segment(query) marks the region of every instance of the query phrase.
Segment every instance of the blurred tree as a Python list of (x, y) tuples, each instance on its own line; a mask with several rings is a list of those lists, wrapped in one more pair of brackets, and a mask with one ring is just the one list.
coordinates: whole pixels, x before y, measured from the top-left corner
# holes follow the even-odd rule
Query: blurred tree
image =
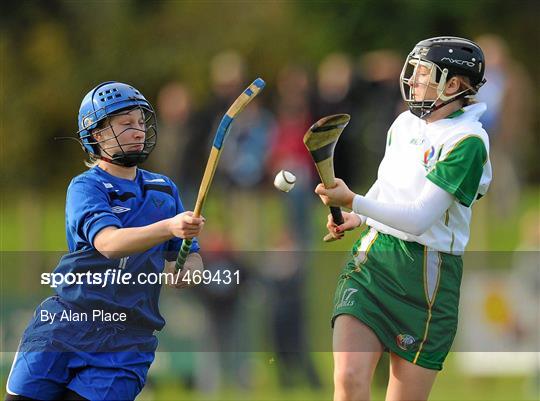
[[(134, 83), (154, 102), (158, 90), (165, 82), (176, 79), (188, 82), (193, 91), (195, 108), (205, 105), (210, 95), (208, 73), (210, 59), (222, 49), (236, 49), (248, 62), (247, 76), (263, 76), (268, 82), (270, 91), (274, 87), (277, 71), (285, 64), (296, 63), (315, 67), (329, 52), (340, 51), (356, 56), (373, 49), (391, 48), (404, 53), (421, 38), (432, 35), (451, 34), (473, 37), (484, 32), (498, 33), (508, 41), (514, 57), (525, 66), (538, 83), (540, 65), (536, 63), (540, 2), (532, 0), (510, 2), (505, 0), (487, 0), (442, 2), (386, 0), (315, 2), (270, 1), (254, 3), (240, 1), (218, 2), (163, 1), (150, 3), (139, 0), (116, 2), (91, 1), (79, 2), (53, 0), (45, 2), (3, 1), (0, 16), (1, 85), (1, 173), (5, 184), (13, 188), (31, 186), (53, 189), (66, 186), (68, 178), (81, 171), (84, 154), (73, 144), (52, 142), (52, 137), (74, 135), (79, 102), (84, 93), (101, 80), (120, 80)], [(528, 179), (540, 180), (538, 164), (531, 159), (528, 164)], [(540, 116), (535, 115), (535, 132), (540, 132)], [(534, 144), (540, 145), (537, 134)], [(270, 92), (263, 100), (272, 98)]]

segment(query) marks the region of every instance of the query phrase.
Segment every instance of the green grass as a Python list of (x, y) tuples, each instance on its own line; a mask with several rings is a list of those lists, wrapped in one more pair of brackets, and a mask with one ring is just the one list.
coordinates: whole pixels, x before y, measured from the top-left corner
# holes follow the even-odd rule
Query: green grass
[[(311, 400), (315, 401), (332, 399), (331, 370), (332, 353), (317, 353), (312, 355), (320, 367), (319, 371), (325, 378), (323, 389), (318, 391), (310, 389), (306, 386), (289, 390), (280, 389), (276, 380), (275, 366), (262, 362), (257, 365), (257, 379), (252, 390), (238, 390), (225, 385), (223, 389), (215, 392), (205, 393), (187, 390), (171, 378), (166, 379), (162, 378), (152, 386), (145, 389), (139, 399), (145, 401), (155, 400), (214, 401), (228, 400), (281, 401)], [(451, 354), (448, 359), (443, 373), (438, 376), (430, 397), (430, 401), (453, 401), (457, 400), (478, 401), (528, 401), (537, 400), (538, 396), (534, 392), (534, 383), (531, 377), (485, 377), (479, 378), (465, 375), (460, 372), (457, 365), (456, 354)], [(385, 390), (384, 385), (372, 386), (372, 401), (384, 400)], [(265, 359), (266, 355), (256, 354), (261, 361)]]
[[(277, 382), (276, 365), (269, 362), (269, 354), (261, 353), (254, 353), (256, 361), (253, 373), (255, 378), (250, 389), (241, 390), (227, 383), (217, 391), (207, 392), (189, 390), (181, 385), (178, 379), (172, 376), (158, 376), (151, 370), (149, 375), (151, 382), (142, 392), (137, 399), (141, 401), (167, 400), (182, 401), (293, 401), (309, 400), (311, 401), (328, 400), (332, 398), (331, 373), (331, 353), (316, 353), (312, 355), (318, 366), (323, 379), (324, 387), (320, 390), (313, 390), (304, 385), (290, 390), (280, 389)], [(450, 354), (443, 371), (437, 378), (430, 397), (430, 401), (533, 401), (539, 399), (532, 376), (528, 377), (476, 377), (468, 376), (460, 372), (456, 359), (456, 354)], [(383, 385), (372, 386), (372, 401), (384, 400), (385, 389)], [(4, 387), (8, 369), (2, 369), (2, 384)]]

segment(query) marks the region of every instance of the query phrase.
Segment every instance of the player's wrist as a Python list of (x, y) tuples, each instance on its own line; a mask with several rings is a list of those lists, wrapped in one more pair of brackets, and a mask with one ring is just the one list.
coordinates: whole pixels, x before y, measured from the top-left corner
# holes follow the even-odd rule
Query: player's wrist
[(349, 214), (351, 215), (353, 220), (355, 223), (354, 229), (355, 228), (356, 228), (363, 224), (362, 217), (356, 213), (352, 212)]
[(358, 223), (356, 227), (360, 227), (362, 225), (366, 223), (366, 217), (353, 211), (350, 213), (353, 213), (358, 219)]
[(345, 207), (351, 210), (353, 209), (353, 203), (356, 195), (353, 191), (349, 191), (349, 193), (346, 199), (344, 206)]
[(174, 222), (174, 218), (169, 218), (167, 219), (161, 221), (161, 222), (163, 225), (164, 230), (166, 235), (171, 238), (176, 237), (175, 232)]
[(358, 215), (358, 214), (362, 214), (361, 209), (362, 200), (364, 197), (358, 194), (354, 194), (354, 196), (351, 203), (351, 210)]

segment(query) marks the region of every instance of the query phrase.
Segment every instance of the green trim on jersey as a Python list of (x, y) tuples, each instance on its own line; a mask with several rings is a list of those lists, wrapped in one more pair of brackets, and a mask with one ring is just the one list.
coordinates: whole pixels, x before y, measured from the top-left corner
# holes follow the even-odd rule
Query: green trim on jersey
[(465, 113), (463, 109), (459, 109), (447, 116), (446, 118), (450, 119), (455, 118)]
[(456, 197), (462, 205), (469, 207), (476, 198), (481, 177), (483, 173), (483, 167), (487, 160), (487, 150), (481, 138), (477, 136), (467, 136), (454, 145), (453, 149), (448, 153), (444, 159), (437, 162), (432, 170), (426, 177), (435, 184)]

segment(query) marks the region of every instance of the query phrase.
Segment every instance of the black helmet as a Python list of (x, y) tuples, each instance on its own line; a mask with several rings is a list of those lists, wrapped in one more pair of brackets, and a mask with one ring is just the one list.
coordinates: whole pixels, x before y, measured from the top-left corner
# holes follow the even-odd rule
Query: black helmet
[[(469, 40), (456, 37), (445, 36), (427, 39), (419, 42), (408, 56), (403, 68), (400, 80), (403, 99), (408, 103), (411, 112), (420, 117), (425, 117), (435, 110), (459, 98), (473, 96), (484, 83), (485, 59), (481, 48), (475, 43)], [(429, 84), (437, 88), (437, 98), (417, 100), (414, 96), (413, 82), (418, 66), (425, 66), (431, 75)], [(449, 97), (444, 95), (444, 90), (447, 80), (456, 75), (467, 77), (470, 85), (465, 89)], [(434, 106), (439, 99), (444, 103)]]

